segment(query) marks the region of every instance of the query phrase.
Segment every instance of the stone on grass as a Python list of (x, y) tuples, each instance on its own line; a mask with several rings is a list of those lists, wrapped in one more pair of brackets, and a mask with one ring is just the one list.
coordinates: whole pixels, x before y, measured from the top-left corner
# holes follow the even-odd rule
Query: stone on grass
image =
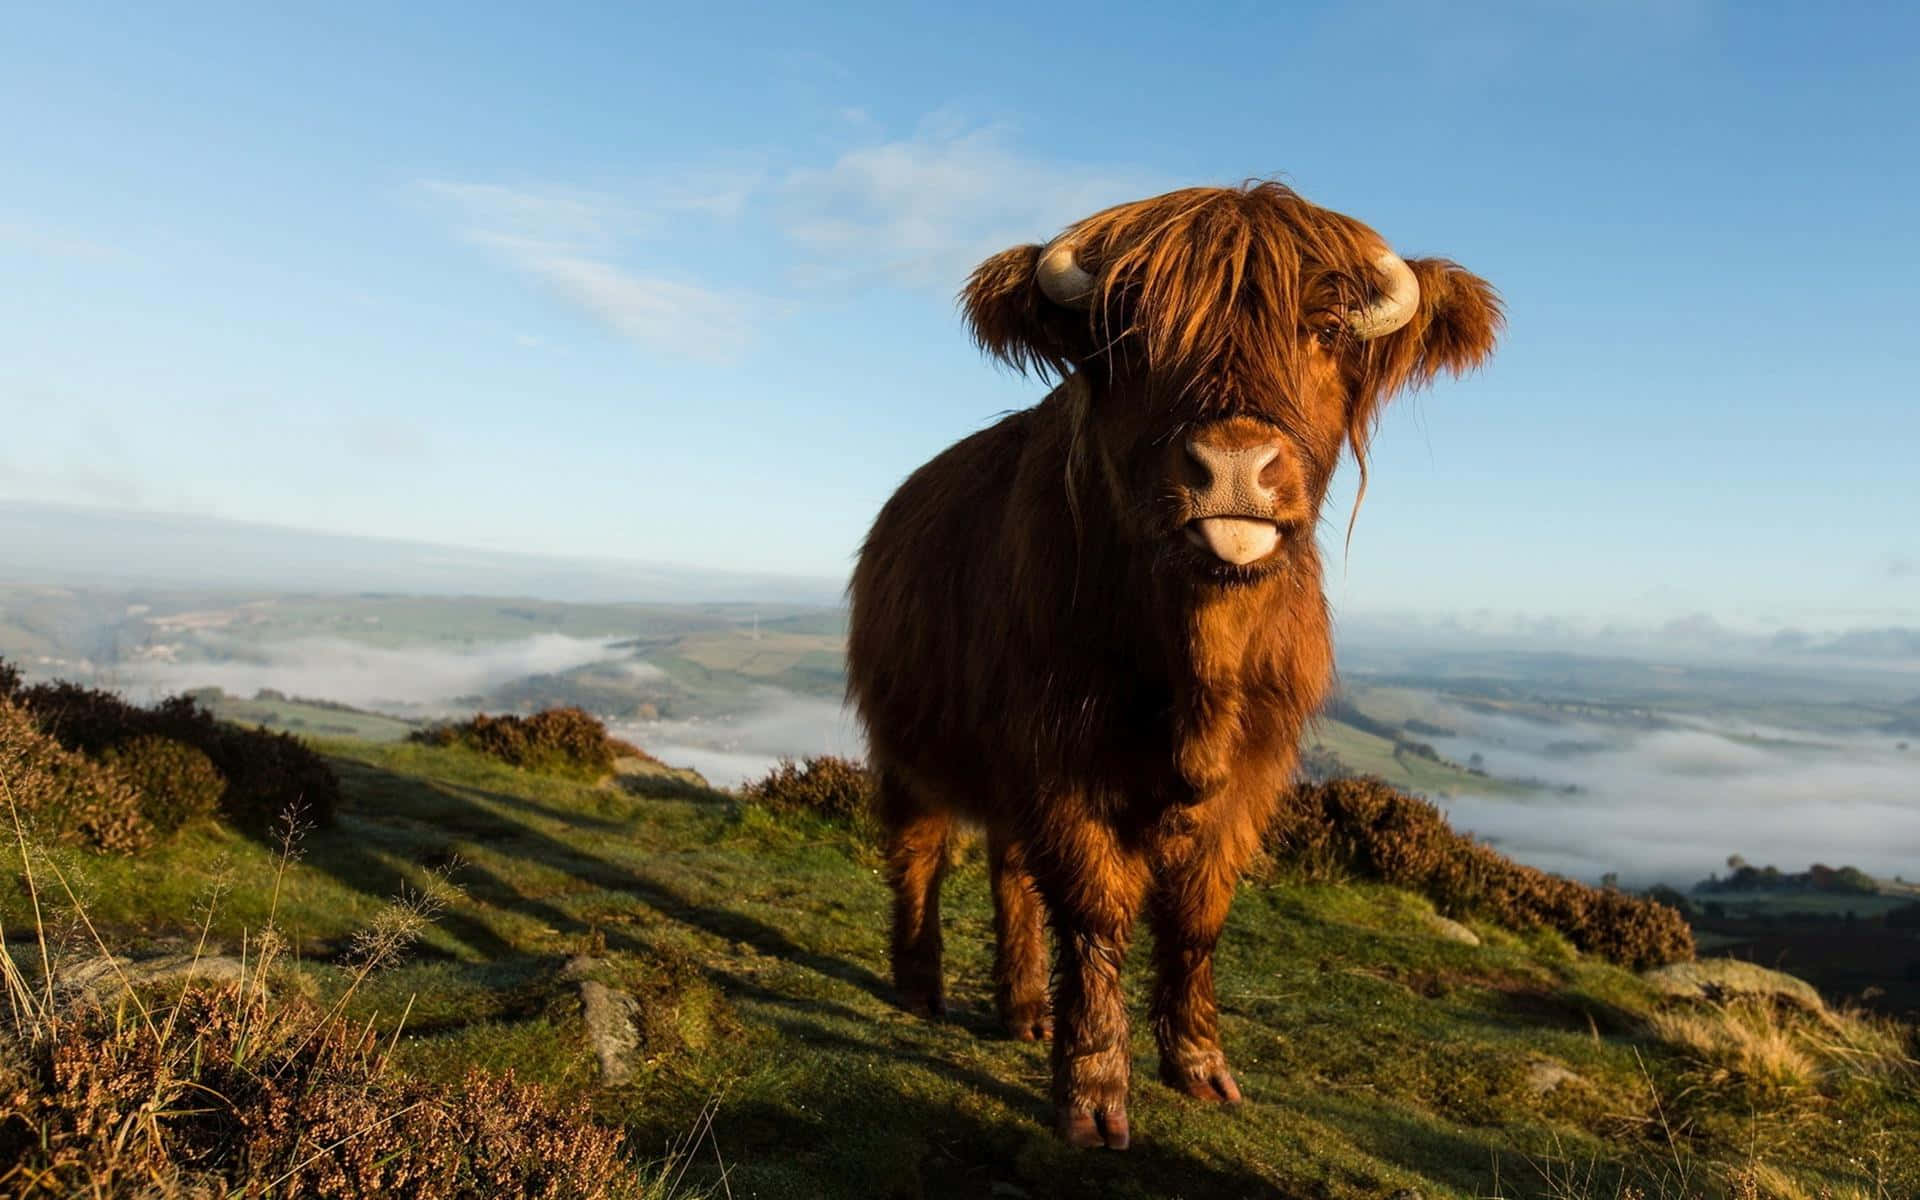
[(576, 980), (582, 1003), (588, 1044), (599, 1063), (602, 1083), (619, 1084), (631, 1079), (633, 1067), (632, 1058), (640, 1043), (637, 1024), (638, 1002), (628, 993), (586, 977), (605, 964), (600, 960), (586, 956), (576, 956), (568, 961), (560, 974), (563, 979)]
[(1482, 940), (1470, 928), (1459, 922), (1436, 913), (1431, 913), (1426, 916), (1426, 924), (1431, 932), (1443, 939), (1469, 946), (1479, 946)]
[(1743, 997), (1783, 1001), (1809, 1012), (1823, 1012), (1824, 1004), (1817, 990), (1800, 978), (1738, 959), (1712, 958), (1667, 965), (1644, 972), (1641, 976), (1665, 997), (1719, 1003)]
[(54, 979), (56, 989), (71, 995), (109, 1002), (128, 988), (179, 982), (210, 983), (238, 982), (246, 978), (246, 967), (239, 959), (222, 955), (194, 956), (190, 954), (175, 954), (136, 961), (122, 956), (97, 956), (55, 968)]
[(1580, 1081), (1581, 1077), (1564, 1064), (1554, 1060), (1541, 1058), (1529, 1063), (1525, 1084), (1530, 1093), (1537, 1097), (1544, 1097), (1566, 1084)]

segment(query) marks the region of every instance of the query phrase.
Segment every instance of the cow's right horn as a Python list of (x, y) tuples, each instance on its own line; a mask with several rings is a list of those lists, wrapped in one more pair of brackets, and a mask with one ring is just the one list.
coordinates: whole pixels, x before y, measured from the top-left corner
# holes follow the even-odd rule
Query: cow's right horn
[(1043, 251), (1036, 268), (1036, 280), (1043, 294), (1054, 303), (1070, 308), (1085, 309), (1090, 306), (1095, 288), (1095, 278), (1080, 266), (1075, 257), (1071, 240), (1061, 237), (1048, 245)]

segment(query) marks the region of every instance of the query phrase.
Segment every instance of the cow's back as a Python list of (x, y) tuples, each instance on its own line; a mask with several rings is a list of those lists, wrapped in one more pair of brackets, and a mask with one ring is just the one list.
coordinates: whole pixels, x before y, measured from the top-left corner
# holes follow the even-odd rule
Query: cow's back
[(910, 475), (881, 510), (863, 546), (853, 575), (848, 660), (850, 697), (859, 705), (876, 761), (940, 775), (993, 751), (994, 699), (1007, 643), (1012, 564), (1006, 543), (1009, 502), (1035, 430), (1048, 416), (1044, 406), (1015, 413), (946, 449)]

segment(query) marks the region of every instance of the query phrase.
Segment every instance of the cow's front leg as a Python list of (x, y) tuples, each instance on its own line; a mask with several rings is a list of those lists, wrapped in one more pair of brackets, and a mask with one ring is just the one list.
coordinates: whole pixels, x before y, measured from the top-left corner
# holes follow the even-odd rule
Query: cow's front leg
[(1156, 980), (1150, 1010), (1160, 1054), (1160, 1076), (1167, 1084), (1196, 1099), (1213, 1103), (1238, 1104), (1242, 1098), (1220, 1045), (1213, 958), (1246, 853), (1221, 844), (1220, 837), (1182, 833), (1163, 842), (1155, 854), (1155, 886), (1148, 903), (1155, 945)]
[(1058, 961), (1054, 995), (1053, 1094), (1058, 1132), (1075, 1147), (1125, 1149), (1131, 1141), (1126, 1106), (1130, 1078), (1129, 1025), (1119, 974), (1146, 882), (1145, 861), (1104, 827), (1089, 821), (1047, 838), (1046, 862), (1038, 865), (1040, 883), (1055, 922)]

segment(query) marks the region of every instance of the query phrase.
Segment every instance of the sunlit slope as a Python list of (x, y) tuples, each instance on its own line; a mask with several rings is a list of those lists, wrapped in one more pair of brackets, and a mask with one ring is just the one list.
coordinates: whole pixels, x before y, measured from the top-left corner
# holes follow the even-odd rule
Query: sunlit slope
[[(955, 1019), (933, 1025), (896, 1010), (885, 979), (886, 897), (867, 838), (844, 827), (769, 813), (662, 775), (591, 786), (519, 772), (450, 748), (326, 742), (347, 794), (339, 826), (309, 836), (282, 889), (280, 923), (298, 939), (298, 986), (328, 1001), (345, 986), (335, 962), (389, 894), (451, 864), (468, 897), (445, 914), (412, 964), (376, 976), (348, 1007), (388, 1035), (406, 1013), (397, 1051), (403, 1068), (450, 1080), (474, 1062), (593, 1094), (598, 1111), (630, 1129), (641, 1152), (659, 1151), (717, 1097), (714, 1135), (734, 1196), (1317, 1196), (1379, 1199), (1409, 1186), (1425, 1197), (1603, 1195), (1623, 1173), (1655, 1179), (1682, 1162), (1702, 1180), (1760, 1161), (1812, 1184), (1863, 1178), (1863, 1147), (1910, 1164), (1920, 1158), (1920, 1124), (1907, 1081), (1824, 1074), (1763, 1084), (1708, 1066), (1650, 1029), (1654, 994), (1632, 974), (1578, 957), (1551, 934), (1524, 939), (1483, 926), (1478, 947), (1444, 937), (1424, 900), (1381, 886), (1267, 882), (1242, 888), (1218, 964), (1225, 1036), (1250, 1104), (1231, 1113), (1199, 1108), (1156, 1083), (1144, 1015), (1136, 1011), (1134, 1151), (1071, 1155), (1047, 1131), (1045, 1049), (1003, 1040), (990, 1017), (990, 914), (978, 847), (964, 849), (949, 882), (946, 918)], [(71, 858), (69, 863), (103, 937), (143, 952), (180, 946), (215, 875), (226, 882), (212, 936), (233, 951), (263, 922), (274, 870), (269, 850), (215, 825), (140, 859)], [(635, 999), (629, 1082), (607, 1087), (587, 1046), (577, 979), (583, 970)], [(1, 890), (8, 933), (22, 929), (28, 902), (11, 874)], [(1540, 1172), (1594, 1179), (1591, 1191), (1552, 1192)], [(690, 1169), (697, 1188), (718, 1184), (717, 1164)], [(1134, 955), (1132, 996), (1146, 996)]]

